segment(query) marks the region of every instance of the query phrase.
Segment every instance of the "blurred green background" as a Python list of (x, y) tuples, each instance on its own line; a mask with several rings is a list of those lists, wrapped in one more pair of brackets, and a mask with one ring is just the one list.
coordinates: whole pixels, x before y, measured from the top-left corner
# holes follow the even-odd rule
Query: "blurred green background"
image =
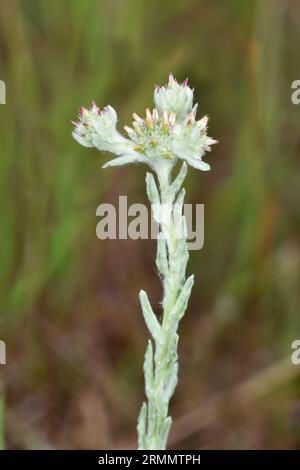
[(0, 79), (7, 83), (6, 105), (0, 105), (0, 216), (0, 338), (7, 343), (7, 365), (0, 366), (0, 384), (5, 402), (5, 445), (11, 449), (50, 448), (134, 448), (136, 419), (143, 397), (142, 366), (147, 334), (138, 302), (139, 288), (146, 288), (155, 308), (161, 299), (161, 287), (155, 271), (155, 241), (97, 240), (95, 207), (104, 202), (117, 203), (119, 194), (128, 195), (128, 203), (146, 202), (144, 183), (145, 167), (132, 166), (101, 171), (101, 164), (110, 157), (79, 146), (71, 137), (71, 125), (80, 105), (88, 106), (94, 98), (100, 107), (110, 103), (120, 112), (120, 126), (131, 122), (132, 111), (143, 114), (145, 108), (152, 105), (153, 84), (164, 84), (170, 71), (180, 82), (188, 76), (199, 103), (199, 115), (210, 115), (209, 134), (221, 141), (207, 157), (213, 170), (208, 174), (190, 170), (186, 183), (187, 202), (205, 203), (205, 244), (203, 250), (191, 252), (189, 272), (195, 272), (196, 281), (188, 311), (181, 325), (180, 382), (170, 409), (175, 421), (169, 446), (180, 449), (205, 448), (229, 449), (300, 448), (300, 366), (291, 365), (291, 342), (300, 338), (300, 235), (299, 108), (291, 103), (291, 82), (299, 78), (300, 3), (296, 0), (110, 0), (0, 0)]

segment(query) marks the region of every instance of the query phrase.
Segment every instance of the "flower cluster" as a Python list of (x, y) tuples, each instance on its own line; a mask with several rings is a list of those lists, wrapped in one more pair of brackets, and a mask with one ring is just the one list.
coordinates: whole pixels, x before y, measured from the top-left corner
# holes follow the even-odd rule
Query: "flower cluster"
[(100, 150), (114, 153), (118, 157), (106, 163), (103, 167), (120, 165), (138, 162), (145, 163), (156, 171), (162, 162), (168, 160), (173, 166), (178, 159), (186, 161), (190, 166), (205, 171), (210, 169), (209, 165), (202, 161), (202, 157), (217, 141), (207, 136), (207, 127), (208, 117), (204, 117), (200, 120), (196, 120), (197, 103), (193, 108), (193, 91), (188, 85), (187, 80), (180, 85), (170, 74), (168, 84), (162, 88), (156, 87), (154, 94), (155, 107), (152, 113), (148, 108), (144, 119), (133, 113), (134, 120), (131, 127), (125, 126), (128, 138), (123, 137), (116, 129), (117, 115), (112, 106), (107, 106), (102, 112), (94, 102), (90, 110), (81, 107), (79, 115), (79, 122), (74, 123), (75, 127), (73, 134), (74, 138), (82, 145), (88, 147), (95, 147)]

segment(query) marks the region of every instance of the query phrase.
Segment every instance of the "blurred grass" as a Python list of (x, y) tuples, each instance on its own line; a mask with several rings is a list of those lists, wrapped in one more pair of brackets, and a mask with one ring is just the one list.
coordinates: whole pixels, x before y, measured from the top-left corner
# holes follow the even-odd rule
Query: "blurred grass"
[(4, 399), (0, 394), (0, 450), (4, 450), (5, 448), (5, 404)]
[[(96, 208), (100, 202), (117, 202), (119, 194), (127, 194), (130, 202), (145, 201), (143, 167), (100, 171), (101, 155), (81, 148), (71, 139), (71, 124), (81, 104), (88, 105), (94, 98), (100, 106), (110, 103), (120, 111), (120, 126), (130, 121), (132, 110), (141, 113), (152, 101), (153, 83), (164, 83), (171, 70), (180, 81), (188, 76), (199, 101), (199, 113), (210, 115), (210, 134), (221, 141), (208, 158), (213, 169), (209, 175), (190, 171), (186, 184), (189, 201), (205, 203), (205, 247), (199, 252), (191, 252), (190, 271), (196, 274), (197, 282), (189, 312), (182, 327), (181, 382), (174, 403), (175, 413), (193, 406), (202, 398), (239, 381), (264, 366), (290, 354), (290, 344), (300, 333), (299, 300), (300, 257), (299, 180), (299, 111), (290, 102), (290, 83), (299, 76), (298, 54), (300, 11), (298, 1), (272, 0), (185, 1), (79, 0), (52, 2), (48, 0), (12, 0), (0, 4), (0, 77), (7, 84), (7, 104), (0, 107), (1, 130), (0, 151), (1, 218), (0, 243), (0, 337), (7, 342), (10, 357), (5, 369), (8, 405), (13, 412), (58, 447), (111, 446), (134, 434), (135, 420), (142, 396), (142, 359), (147, 335), (138, 306), (137, 291), (146, 286), (158, 308), (161, 293), (154, 267), (154, 244), (150, 242), (114, 241), (100, 242), (95, 238)], [(239, 442), (240, 424), (220, 419), (217, 426), (225, 432), (218, 438), (220, 446), (255, 444), (266, 447), (281, 445), (293, 448), (300, 444), (297, 419), (299, 385), (296, 380), (285, 393), (287, 402), (278, 411), (275, 398), (270, 410), (281, 417), (281, 434), (273, 430), (268, 412), (261, 422), (259, 407), (252, 403), (249, 409), (249, 430)], [(26, 447), (26, 433), (20, 432), (16, 438), (14, 423), (8, 420), (8, 442), (10, 447)], [(202, 433), (184, 444), (188, 447), (206, 445)], [(95, 429), (104, 430), (97, 441)]]

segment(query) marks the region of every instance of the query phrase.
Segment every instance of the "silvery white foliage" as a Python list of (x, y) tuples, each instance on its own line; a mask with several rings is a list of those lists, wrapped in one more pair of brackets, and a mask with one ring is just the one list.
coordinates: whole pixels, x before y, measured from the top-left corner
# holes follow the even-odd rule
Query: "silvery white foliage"
[[(205, 171), (210, 169), (209, 165), (202, 161), (202, 157), (216, 141), (207, 136), (207, 117), (196, 120), (197, 105), (193, 105), (193, 91), (186, 81), (180, 85), (170, 74), (168, 84), (162, 88), (156, 87), (154, 94), (155, 107), (152, 112), (147, 108), (144, 120), (134, 113), (132, 127), (124, 126), (128, 137), (124, 137), (116, 130), (117, 114), (112, 107), (108, 106), (101, 112), (94, 102), (90, 110), (81, 108), (73, 133), (74, 138), (84, 147), (95, 147), (99, 150), (113, 153), (117, 156), (102, 167), (125, 165), (131, 163), (146, 163), (156, 174), (147, 173), (146, 178), (147, 195), (151, 204), (153, 216), (160, 228), (157, 240), (156, 264), (163, 286), (163, 320), (159, 321), (151, 306), (146, 292), (141, 289), (139, 297), (145, 322), (151, 335), (145, 354), (144, 364), (145, 386), (147, 402), (143, 403), (138, 420), (138, 433), (139, 449), (159, 450), (165, 449), (172, 421), (168, 415), (169, 403), (178, 382), (178, 331), (179, 323), (185, 313), (194, 281), (193, 275), (186, 279), (186, 270), (188, 259), (186, 222), (183, 213), (185, 191), (181, 188), (187, 172), (187, 165)], [(172, 182), (172, 171), (179, 160), (184, 161), (176, 177)]]
[(147, 173), (146, 178), (147, 193), (152, 206), (156, 207), (159, 198), (161, 206), (169, 204), (170, 211), (161, 211), (159, 220), (161, 229), (157, 241), (157, 250), (156, 265), (163, 283), (163, 320), (159, 324), (145, 292), (141, 290), (140, 297), (144, 318), (152, 338), (153, 344), (149, 342), (145, 357), (144, 365), (145, 383), (147, 402), (143, 404), (138, 421), (139, 449), (165, 449), (166, 443), (172, 420), (168, 415), (169, 402), (175, 390), (178, 379), (178, 358), (177, 351), (179, 323), (185, 313), (195, 277), (191, 276), (185, 281), (185, 275), (188, 258), (188, 253), (186, 241), (186, 223), (183, 215), (184, 191), (181, 187), (186, 173), (186, 164), (184, 164), (172, 184), (170, 177), (170, 173), (166, 175), (165, 171), (157, 175), (159, 190), (153, 174)]

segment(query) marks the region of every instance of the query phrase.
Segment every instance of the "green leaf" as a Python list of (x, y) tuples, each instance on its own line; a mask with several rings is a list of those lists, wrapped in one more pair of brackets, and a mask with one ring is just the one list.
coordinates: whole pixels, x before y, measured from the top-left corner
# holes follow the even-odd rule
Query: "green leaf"
[(167, 256), (166, 241), (163, 237), (161, 231), (158, 235), (157, 240), (157, 248), (156, 265), (158, 270), (162, 275), (166, 276), (169, 270), (169, 265)]
[(174, 205), (172, 217), (174, 235), (177, 240), (186, 239), (187, 233), (186, 235), (185, 226), (183, 223), (183, 218), (185, 221), (185, 218), (183, 214), (183, 205), (184, 201), (185, 191), (183, 188), (180, 192)]
[(129, 154), (130, 155), (122, 155), (111, 160), (105, 163), (102, 167), (104, 169), (110, 167), (128, 165), (126, 164), (139, 163), (146, 163), (147, 161), (145, 157), (133, 155)]
[(144, 365), (145, 386), (147, 398), (150, 400), (152, 396), (153, 392), (154, 379), (153, 364), (153, 349), (151, 340), (149, 340), (145, 355), (144, 364)]
[(174, 193), (175, 196), (178, 191), (179, 191), (186, 176), (188, 167), (186, 162), (185, 161), (182, 165), (180, 170), (177, 176), (171, 186), (171, 189)]
[(186, 309), (193, 285), (194, 281), (194, 275), (191, 275), (187, 280), (184, 285), (178, 298), (177, 299), (175, 304), (170, 314), (170, 320), (169, 333), (172, 334), (177, 331), (179, 321), (181, 320), (184, 315)]
[(160, 204), (160, 198), (158, 190), (154, 177), (152, 173), (147, 172), (146, 175), (146, 185), (147, 193), (149, 200), (151, 203), (152, 204)]
[(145, 448), (145, 442), (147, 423), (147, 404), (144, 402), (141, 408), (140, 414), (139, 414), (137, 427), (138, 437), (138, 442), (139, 450), (144, 450)]
[(161, 334), (161, 327), (153, 311), (145, 291), (141, 290), (139, 296), (145, 321), (148, 328), (152, 336), (155, 340), (156, 341), (160, 342)]
[(166, 445), (168, 437), (172, 423), (172, 419), (171, 417), (167, 417), (164, 421), (164, 422), (161, 428), (160, 437), (161, 442), (160, 443), (160, 449), (163, 450), (166, 448)]
[(169, 402), (174, 393), (176, 387), (178, 382), (178, 363), (177, 358), (171, 365), (167, 373), (167, 377), (166, 380), (167, 384), (163, 392), (162, 396), (162, 400), (164, 404), (168, 407)]

